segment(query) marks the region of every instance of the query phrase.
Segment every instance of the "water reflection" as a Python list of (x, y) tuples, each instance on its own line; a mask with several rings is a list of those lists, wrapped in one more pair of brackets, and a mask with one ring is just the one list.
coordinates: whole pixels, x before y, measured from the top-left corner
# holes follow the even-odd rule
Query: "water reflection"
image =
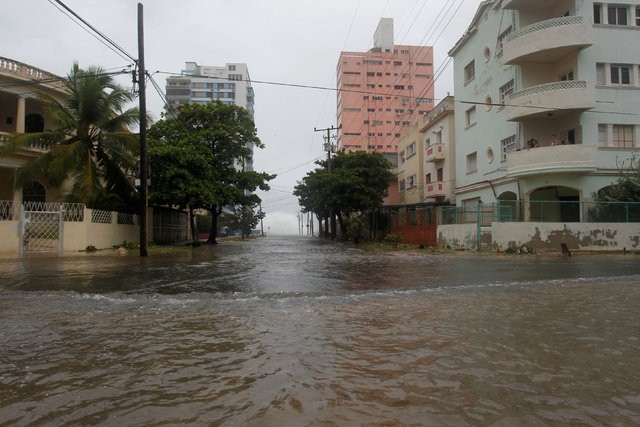
[(640, 368), (637, 363), (640, 352), (640, 274), (636, 256), (581, 256), (568, 257), (433, 255), (422, 253), (375, 253), (315, 240), (271, 238), (253, 242), (227, 244), (144, 259), (99, 254), (0, 261), (0, 425), (151, 425), (155, 424), (236, 425), (635, 425), (640, 418)]

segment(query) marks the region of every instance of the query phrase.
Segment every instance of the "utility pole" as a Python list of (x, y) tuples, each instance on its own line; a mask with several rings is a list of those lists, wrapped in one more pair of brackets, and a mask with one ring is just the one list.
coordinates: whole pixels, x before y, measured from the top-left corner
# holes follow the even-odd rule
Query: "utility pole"
[[(331, 135), (331, 131), (338, 131), (342, 127), (335, 128), (332, 124), (331, 128), (317, 129), (314, 126), (314, 131), (319, 132), (326, 132), (326, 136), (324, 136), (325, 143), (324, 144), (324, 149), (327, 153), (327, 171), (331, 174), (331, 152), (335, 153), (337, 150), (337, 145), (332, 143), (332, 139), (337, 139), (337, 135)], [(331, 238), (334, 239), (336, 238), (336, 222), (335, 213), (333, 207), (330, 207), (330, 211), (329, 215), (330, 219), (330, 226)]]
[(138, 74), (139, 96), (139, 110), (140, 162), (140, 204), (139, 208), (140, 246), (140, 256), (145, 258), (148, 254), (147, 249), (147, 187), (148, 171), (147, 148), (146, 134), (147, 128), (146, 105), (146, 80), (144, 58), (144, 40), (143, 17), (143, 4), (138, 2)]

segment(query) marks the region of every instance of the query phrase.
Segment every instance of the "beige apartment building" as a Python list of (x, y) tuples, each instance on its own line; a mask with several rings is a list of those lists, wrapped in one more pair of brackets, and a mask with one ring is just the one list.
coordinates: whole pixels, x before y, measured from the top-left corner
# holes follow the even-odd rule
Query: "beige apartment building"
[(422, 204), (455, 204), (455, 135), (454, 112), (454, 96), (447, 96), (418, 122), (412, 124), (408, 130), (401, 135), (398, 147), (398, 181), (399, 201), (401, 205)]

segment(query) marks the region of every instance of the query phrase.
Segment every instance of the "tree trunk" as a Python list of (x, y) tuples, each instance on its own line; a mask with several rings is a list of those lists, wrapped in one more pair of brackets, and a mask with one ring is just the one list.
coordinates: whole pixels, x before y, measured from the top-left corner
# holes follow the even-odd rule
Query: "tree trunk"
[(189, 213), (191, 232), (192, 242), (192, 246), (196, 247), (200, 246), (200, 244), (198, 236), (198, 230), (197, 232), (195, 217), (193, 209), (189, 209)]
[[(346, 231), (344, 225), (343, 218), (341, 212), (338, 210), (336, 210), (336, 214), (340, 227), (341, 233), (341, 238), (342, 240), (346, 240), (346, 236), (345, 231)], [(334, 235), (335, 237), (335, 232)]]
[(334, 240), (336, 239), (337, 233), (336, 213), (336, 210), (332, 209), (331, 211), (330, 218), (331, 222), (330, 226), (331, 230), (331, 239)]
[(211, 223), (211, 227), (210, 231), (209, 236), (206, 243), (209, 244), (216, 244), (218, 243), (216, 239), (217, 237), (217, 231), (218, 217), (222, 211), (222, 206), (214, 205), (209, 210), (212, 218)]

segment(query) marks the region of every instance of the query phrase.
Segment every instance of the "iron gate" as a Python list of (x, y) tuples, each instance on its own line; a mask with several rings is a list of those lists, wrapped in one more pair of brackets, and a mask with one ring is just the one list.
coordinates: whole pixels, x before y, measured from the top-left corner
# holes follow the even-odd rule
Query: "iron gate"
[(63, 215), (64, 211), (63, 206), (60, 206), (58, 211), (34, 210), (25, 210), (24, 205), (20, 207), (20, 252), (55, 252), (62, 253), (63, 243), (63, 228), (64, 220)]

